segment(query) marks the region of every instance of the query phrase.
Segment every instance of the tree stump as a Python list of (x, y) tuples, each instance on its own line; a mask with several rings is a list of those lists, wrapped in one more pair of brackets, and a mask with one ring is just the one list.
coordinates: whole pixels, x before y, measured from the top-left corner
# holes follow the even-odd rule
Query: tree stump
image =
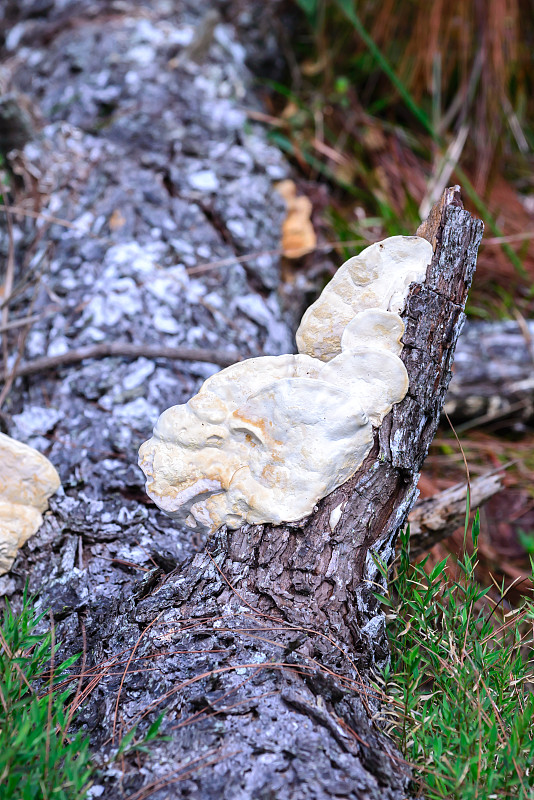
[[(317, 504), (311, 517), (286, 525), (245, 526), (237, 530), (220, 529), (188, 565), (162, 578), (161, 571), (150, 572), (121, 607), (130, 624), (142, 631), (126, 665), (115, 675), (116, 700), (102, 711), (96, 692), (84, 716), (98, 715), (100, 730), (116, 740), (138, 721), (142, 726), (163, 710), (169, 742), (161, 742), (140, 770), (132, 764), (122, 779), (132, 798), (143, 798), (153, 789), (155, 797), (248, 798), (405, 798), (410, 772), (374, 718), (380, 705), (368, 682), (374, 671), (387, 664), (388, 652), (384, 615), (374, 593), (384, 589), (376, 561), (391, 562), (395, 538), (417, 496), (418, 473), (436, 430), (450, 377), (455, 344), (464, 321), (464, 306), (475, 265), (483, 225), (462, 208), (458, 192), (449, 189), (432, 223), (421, 231), (436, 247), (423, 285), (412, 285), (403, 316), (406, 326), (402, 356), (410, 378), (409, 392), (375, 432), (374, 448), (353, 478)], [(125, 619), (107, 641), (116, 656), (124, 645)], [(341, 506), (341, 516), (335, 526), (330, 524), (334, 510)], [(112, 775), (105, 796), (114, 796)]]

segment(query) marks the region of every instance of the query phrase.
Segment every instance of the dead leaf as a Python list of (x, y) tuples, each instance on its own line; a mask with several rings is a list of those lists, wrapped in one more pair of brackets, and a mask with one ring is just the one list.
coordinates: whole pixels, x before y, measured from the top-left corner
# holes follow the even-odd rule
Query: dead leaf
[(115, 209), (112, 213), (109, 220), (109, 226), (110, 230), (114, 231), (118, 230), (123, 227), (126, 222), (126, 220), (122, 213), (119, 209)]
[(289, 179), (278, 183), (275, 187), (286, 203), (287, 211), (287, 216), (282, 226), (282, 241), (281, 245), (284, 256), (291, 259), (298, 259), (315, 248), (317, 243), (317, 237), (311, 221), (312, 203), (306, 196), (297, 196), (297, 189), (295, 183)]

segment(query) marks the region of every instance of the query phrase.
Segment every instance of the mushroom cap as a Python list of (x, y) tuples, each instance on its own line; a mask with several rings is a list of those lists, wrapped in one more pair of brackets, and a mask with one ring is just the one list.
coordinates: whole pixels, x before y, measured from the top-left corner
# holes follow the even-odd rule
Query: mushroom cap
[(184, 405), (172, 407), (163, 413), (155, 427), (153, 437), (140, 448), (140, 464), (147, 477), (147, 492), (166, 513), (194, 527), (198, 524), (213, 531), (224, 524), (234, 529), (246, 522), (251, 524), (293, 522), (311, 513), (316, 503), (353, 475), (369, 453), (373, 442), (373, 425), (378, 426), (394, 404), (403, 399), (408, 389), (408, 375), (400, 357), (404, 325), (400, 316), (411, 282), (423, 280), (432, 255), (431, 244), (417, 237), (394, 237), (366, 249), (361, 255), (346, 262), (304, 316), (296, 336), (300, 354), (261, 357), (238, 362), (207, 379), (196, 396)]
[(370, 246), (357, 256), (350, 259), (341, 266), (318, 299), (304, 314), (296, 335), (299, 353), (308, 354), (325, 362), (333, 358), (341, 351), (341, 338), (344, 330), (357, 313), (367, 309), (375, 308), (399, 313), (403, 310), (410, 283), (423, 281), (433, 253), (431, 243), (419, 237), (395, 236)]
[(0, 575), (10, 570), (19, 548), (37, 531), (43, 522), (41, 514), (48, 506), (48, 499), (60, 487), (60, 480), (56, 470), (46, 457), (31, 447), (15, 440), (8, 436), (0, 433)]
[(356, 398), (360, 406), (367, 415), (372, 425), (379, 426), (394, 404), (399, 402), (405, 397), (409, 384), (408, 374), (404, 365), (398, 356), (388, 350), (360, 347), (356, 349), (345, 351), (324, 365), (320, 375), (320, 380), (328, 381), (338, 386), (350, 388), (351, 395)]
[[(147, 477), (147, 493), (165, 512), (193, 527), (197, 522), (213, 531), (223, 523), (235, 528), (244, 523), (294, 521), (311, 512), (316, 502), (350, 477), (366, 455), (372, 443), (372, 430), (367, 417), (358, 404), (354, 395), (341, 385), (308, 377), (299, 377), (299, 373), (309, 374), (311, 358), (292, 357), (292, 359), (266, 358), (275, 368), (269, 383), (249, 395), (243, 403), (233, 409), (224, 422), (208, 423), (196, 416), (193, 402), (167, 410), (157, 423), (153, 438), (140, 447), (140, 465)], [(246, 362), (240, 362), (240, 383), (231, 382), (224, 390), (228, 398), (246, 395)], [(255, 368), (250, 375), (252, 387), (258, 386), (258, 375)], [(325, 367), (318, 360), (310, 372), (317, 373)], [(204, 387), (194, 400), (201, 396), (217, 398), (213, 392), (203, 392)], [(270, 372), (261, 364), (262, 383)], [(298, 377), (277, 377), (290, 371)], [(216, 445), (213, 440), (215, 430), (219, 438)], [(210, 377), (210, 389), (215, 388)]]
[(43, 521), (41, 513), (34, 507), (0, 500), (0, 575), (9, 571), (21, 546), (39, 529)]
[(365, 414), (355, 401), (354, 396), (344, 388), (322, 380), (302, 378), (287, 378), (272, 383), (251, 397), (233, 416), (239, 420), (244, 430), (261, 428), (263, 433), (262, 447), (251, 449), (245, 469), (239, 470), (232, 479), (229, 492), (232, 508), (239, 502), (247, 505), (246, 521), (255, 524), (260, 521), (278, 524), (282, 521), (295, 521), (310, 513), (319, 498), (323, 497), (350, 477), (369, 451), (372, 441), (372, 429)]
[(232, 411), (265, 386), (277, 380), (288, 378), (313, 378), (317, 376), (320, 366), (317, 360), (305, 354), (285, 354), (277, 356), (262, 356), (238, 362), (220, 371), (206, 380), (199, 391), (199, 395), (209, 391), (224, 401)]
[(23, 505), (32, 506), (41, 512), (47, 510), (49, 497), (57, 491), (61, 484), (57, 471), (46, 457), (30, 446), (17, 441), (6, 435), (0, 433), (0, 500)]
[(384, 348), (397, 355), (401, 354), (403, 347), (401, 340), (405, 327), (401, 317), (396, 313), (373, 308), (359, 312), (348, 324), (342, 333), (341, 342), (341, 350), (346, 351), (361, 347)]
[(205, 525), (206, 514), (204, 508), (210, 498), (209, 506), (219, 514), (221, 502), (210, 497), (228, 490), (233, 475), (248, 462), (251, 448), (265, 445), (264, 421), (260, 420), (258, 424), (248, 423), (233, 415), (236, 409), (245, 405), (249, 398), (275, 381), (304, 377), (309, 378), (318, 374), (322, 364), (308, 355), (285, 355), (254, 358), (231, 365), (207, 379), (198, 393), (185, 404), (171, 407), (162, 413), (155, 426), (153, 437), (142, 445), (139, 452), (139, 465), (147, 477), (146, 492), (166, 513), (194, 527), (195, 520)]

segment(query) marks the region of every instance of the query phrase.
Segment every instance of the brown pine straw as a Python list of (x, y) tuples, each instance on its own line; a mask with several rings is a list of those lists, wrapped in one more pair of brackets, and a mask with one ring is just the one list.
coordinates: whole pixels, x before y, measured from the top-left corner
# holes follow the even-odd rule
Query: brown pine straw
[[(361, 682), (364, 685), (357, 667), (355, 663), (340, 645), (329, 636), (320, 631), (304, 628), (299, 628), (299, 630), (319, 636), (325, 639), (346, 658)], [(235, 593), (237, 597), (249, 607), (253, 612), (276, 622), (283, 622), (278, 618), (261, 612), (250, 605), (230, 582), (218, 566), (207, 549), (206, 553), (231, 590)], [(372, 718), (371, 711), (364, 695), (362, 695), (362, 702), (370, 718)], [(288, 624), (289, 629), (295, 627)]]
[[(309, 665), (298, 665), (287, 662), (265, 662), (259, 666), (257, 662), (246, 664), (239, 664), (207, 671), (181, 683), (149, 704), (138, 718), (136, 724), (160, 703), (178, 692), (199, 681), (216, 674), (228, 673), (238, 669), (250, 669), (253, 673), (239, 684), (223, 694), (212, 703), (216, 705), (250, 680), (263, 669), (287, 669), (295, 674), (305, 676), (318, 669), (335, 677), (348, 688), (359, 692), (361, 697), (362, 690), (354, 681), (327, 669), (314, 659), (304, 656), (313, 663)], [(78, 690), (69, 712), (69, 720), (76, 709), (89, 695), (104, 677), (120, 673), (111, 672), (112, 668), (120, 664), (116, 657), (109, 659), (107, 665), (102, 669), (106, 662), (83, 671), (78, 675), (71, 675), (70, 680), (78, 679)], [(173, 726), (172, 730), (191, 724), (203, 718), (202, 714), (207, 716), (222, 713), (226, 710), (243, 704), (278, 692), (274, 691), (265, 693), (257, 697), (253, 696), (237, 702), (225, 709), (204, 709)], [(147, 797), (157, 789), (163, 786), (162, 781), (171, 782), (184, 779), (189, 775), (189, 770), (174, 778), (170, 778), (174, 773), (164, 776), (143, 788), (128, 799)], [(122, 679), (117, 698), (114, 726), (117, 720), (118, 704), (126, 675), (134, 659), (135, 653), (143, 637), (152, 625), (158, 621), (160, 614), (142, 632), (126, 662), (126, 667), (122, 674)], [(205, 629), (215, 619), (232, 618), (238, 615), (228, 615), (215, 618), (206, 618), (199, 623), (199, 620), (191, 620), (192, 624), (186, 625), (180, 629), (181, 634), (196, 629)], [(164, 657), (177, 653), (206, 653), (219, 651), (202, 649), (193, 651), (185, 650), (169, 651), (161, 653), (139, 656), (136, 660), (141, 660)], [(80, 683), (86, 677), (92, 678), (83, 691), (79, 691)], [(279, 630), (305, 630), (296, 626), (282, 625)], [(216, 632), (227, 630), (237, 633), (242, 630), (238, 628), (223, 629), (219, 628), (211, 628)], [(349, 726), (345, 725), (346, 730), (354, 735), (357, 740), (362, 740)], [(282, 643), (269, 640), (272, 644), (281, 648), (286, 646)], [(199, 765), (195, 769), (211, 765), (211, 761)], [(277, 630), (269, 626), (264, 630)], [(100, 670), (97, 674), (93, 675), (95, 668)], [(251, 629), (241, 629), (247, 633)], [(390, 756), (394, 760), (400, 760), (395, 757)], [(378, 696), (375, 690), (373, 696)], [(121, 652), (127, 652), (128, 648)], [(107, 744), (114, 740), (110, 739)], [(259, 613), (263, 616), (270, 616), (263, 614)]]
[[(360, 696), (368, 694), (378, 699), (378, 693), (363, 685), (359, 686), (354, 680), (338, 674), (327, 668), (312, 657), (305, 655), (310, 664), (296, 664), (292, 662), (282, 662), (274, 661), (264, 662), (259, 668), (257, 662), (246, 664), (238, 664), (206, 671), (177, 685), (151, 702), (129, 727), (128, 731), (162, 702), (169, 699), (173, 695), (201, 680), (212, 675), (227, 673), (239, 669), (282, 669), (286, 668), (296, 674), (307, 675), (318, 670), (335, 678), (352, 691), (357, 691)], [(268, 640), (272, 644), (284, 650), (285, 644)], [(237, 634), (243, 631), (238, 628), (228, 628), (227, 630)], [(215, 628), (214, 632), (223, 632), (227, 629)], [(249, 634), (250, 638), (258, 638)], [(299, 628), (290, 628), (295, 631)]]
[(85, 671), (87, 652), (87, 641), (85, 624), (80, 614), (78, 614), (78, 622), (81, 629), (83, 645), (81, 671), (78, 681), (75, 696), (70, 706), (66, 724), (64, 729), (62, 732), (62, 744), (64, 741), (72, 721), (76, 706), (75, 705), (82, 692), (83, 679), (83, 675)]
[(133, 648), (130, 656), (127, 662), (120, 684), (117, 696), (113, 721), (112, 738), (113, 742), (115, 741), (116, 725), (117, 721), (120, 698), (123, 686), (129, 667), (137, 649), (140, 644), (142, 639), (147, 632), (159, 619), (163, 613), (163, 609), (145, 628), (141, 633), (136, 642)]
[[(369, 690), (363, 683), (359, 685), (354, 680), (338, 674), (326, 668), (313, 658), (304, 656), (312, 665), (297, 665), (293, 663), (279, 662), (266, 662), (261, 665), (261, 669), (269, 667), (279, 669), (287, 668), (296, 673), (306, 675), (311, 670), (318, 669), (336, 678), (348, 687), (359, 692), (363, 700), (368, 692), (376, 697), (376, 691)], [(220, 668), (203, 673), (179, 684), (150, 703), (138, 717), (137, 721), (130, 725), (129, 730), (163, 701), (185, 688), (211, 675), (230, 672), (236, 669), (258, 669), (258, 663), (249, 664), (241, 664)], [(226, 629), (218, 627), (212, 629), (219, 633), (226, 630), (236, 633), (247, 633), (250, 638), (259, 639), (281, 648), (285, 648), (284, 644), (271, 640), (267, 640), (263, 637), (257, 637), (249, 633), (249, 629), (235, 628)], [(179, 633), (189, 632), (196, 627), (206, 630), (206, 624), (213, 620), (208, 619), (201, 622), (179, 628)], [(305, 632), (317, 633), (316, 631), (289, 625), (283, 625), (280, 629), (285, 631), (290, 630), (299, 630)], [(128, 667), (132, 663), (134, 652), (128, 660), (119, 692), (121, 691)], [(158, 620), (159, 616), (149, 624), (136, 644), (135, 650), (141, 638), (151, 625)], [(231, 618), (237, 615), (229, 615), (225, 618)], [(274, 630), (271, 626), (265, 630)], [(116, 715), (118, 710), (118, 701), (116, 707)], [(166, 652), (158, 655), (165, 656)], [(270, 616), (258, 612), (263, 616)], [(255, 632), (259, 628), (253, 628)], [(216, 617), (220, 619), (224, 617)]]
[[(225, 617), (220, 616), (207, 619), (171, 631), (168, 636), (175, 632), (188, 633), (196, 629), (204, 631), (243, 633), (247, 634), (249, 638), (264, 640), (280, 648), (285, 648), (286, 644), (252, 635), (250, 631), (298, 630), (307, 631), (296, 626), (281, 626), (277, 628), (268, 627), (264, 628), (207, 627), (207, 622), (234, 618), (239, 615), (232, 614)], [(99, 681), (105, 676), (124, 674), (124, 670), (116, 673), (109, 670), (121, 664), (131, 663), (131, 657), (120, 662), (116, 657), (129, 651), (129, 647), (107, 660), (89, 668), (81, 674), (74, 673), (57, 686), (61, 687), (80, 677), (85, 678), (90, 677)], [(138, 656), (135, 661), (140, 661), (165, 657), (176, 654), (199, 654), (227, 652), (229, 648), (212, 649), (184, 650), (180, 649)], [(360, 684), (352, 679), (334, 672), (323, 667), (312, 657), (304, 655), (312, 663), (314, 668), (318, 667), (327, 674), (335, 677), (354, 690), (361, 690)], [(299, 665), (304, 669), (308, 670), (313, 668), (305, 665)], [(287, 666), (293, 668), (300, 666), (292, 663)], [(272, 662), (276, 665), (283, 666), (282, 662)], [(228, 669), (238, 669), (240, 665)], [(139, 668), (138, 672), (147, 671)], [(101, 670), (95, 675), (94, 670)], [(170, 621), (164, 624), (175, 624)], [(86, 689), (83, 694), (88, 694)], [(376, 692), (370, 692), (375, 696)], [(258, 667), (257, 663), (253, 666)]]
[(213, 760), (198, 764), (194, 769), (188, 769), (180, 775), (177, 775), (182, 769), (196, 763), (200, 762), (214, 754), (223, 751), (221, 747), (213, 749), (202, 755), (190, 761), (173, 771), (157, 779), (139, 790), (128, 798), (128, 800), (144, 800), (156, 791), (157, 791), (176, 782), (187, 779), (191, 775), (203, 768), (214, 765), (221, 762), (226, 758), (239, 754), (241, 751), (233, 751)]
[[(261, 694), (248, 697), (220, 709), (209, 708), (198, 712), (185, 720), (171, 727), (170, 730), (176, 730), (198, 721), (202, 721), (207, 718), (221, 714), (225, 714), (231, 710), (240, 707), (249, 703), (258, 701), (267, 697), (281, 694), (280, 690), (272, 690)], [(244, 682), (229, 691), (213, 702), (213, 706), (218, 703), (226, 696), (242, 686)], [(202, 717), (197, 715), (203, 714)]]
[[(249, 669), (258, 671), (258, 662), (250, 662), (252, 663), (239, 664), (216, 668), (212, 670), (208, 670), (184, 681), (163, 694), (150, 703), (138, 717), (137, 722), (130, 726), (126, 732), (128, 732), (141, 720), (153, 710), (162, 702), (168, 699), (182, 690), (206, 678), (228, 673), (239, 670)], [(304, 676), (312, 674), (316, 671), (315, 666), (297, 665), (291, 662), (264, 661), (261, 665), (260, 669), (282, 670), (286, 669), (292, 673)], [(332, 674), (329, 670), (325, 670), (328, 674)]]

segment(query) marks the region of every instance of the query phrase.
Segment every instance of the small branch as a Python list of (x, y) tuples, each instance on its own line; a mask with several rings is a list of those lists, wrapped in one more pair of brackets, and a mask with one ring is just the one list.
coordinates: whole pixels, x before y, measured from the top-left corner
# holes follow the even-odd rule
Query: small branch
[[(451, 535), (455, 530), (464, 523), (466, 511), (466, 484), (462, 482), (444, 491), (418, 502), (409, 515), (408, 520), (410, 527), (410, 556), (417, 557), (428, 551), (436, 544)], [(502, 479), (502, 473), (486, 473), (471, 481), (470, 504), (471, 508), (475, 508), (483, 504), (503, 488)]]
[(3, 334), (4, 332), (28, 325), (32, 325), (37, 322), (54, 315), (59, 310), (58, 307), (51, 307), (36, 315), (15, 319), (9, 322), (5, 325), (0, 326), (0, 334)]
[[(10, 372), (7, 367), (7, 359), (4, 359), (4, 385), (0, 392), (0, 408), (1, 408), (10, 392), (18, 373), (18, 368), (24, 351), (27, 338), (32, 326), (32, 323), (26, 325), (25, 329), (19, 334), (18, 341), (17, 353), (14, 365)], [(29, 314), (32, 315), (33, 310), (37, 297), (39, 286), (38, 282), (35, 289), (30, 303)]]
[[(6, 211), (6, 217), (8, 236), (8, 251), (5, 278), (3, 297), (3, 305), (1, 318), (1, 322), (3, 329), (8, 324), (9, 312), (8, 304), (13, 290), (15, 262), (14, 249), (14, 242), (12, 220), (10, 213)], [(8, 350), (8, 340), (4, 335), (2, 345), (4, 370), (7, 370)]]
[(163, 358), (172, 360), (193, 361), (212, 363), (222, 367), (226, 367), (240, 360), (240, 356), (226, 351), (195, 348), (179, 347), (175, 348), (156, 345), (140, 345), (124, 342), (113, 342), (92, 345), (55, 356), (45, 357), (21, 364), (16, 371), (16, 377), (26, 376), (56, 369), (60, 367), (90, 359), (100, 359), (113, 356), (120, 356), (130, 358), (146, 357), (150, 359)]
[(469, 321), (460, 338), (454, 372), (446, 402), (445, 409), (454, 422), (458, 432), (477, 426), (511, 417), (522, 422), (529, 422), (534, 416), (534, 321), (525, 319), (518, 314), (517, 322), (511, 321), (489, 322)]

